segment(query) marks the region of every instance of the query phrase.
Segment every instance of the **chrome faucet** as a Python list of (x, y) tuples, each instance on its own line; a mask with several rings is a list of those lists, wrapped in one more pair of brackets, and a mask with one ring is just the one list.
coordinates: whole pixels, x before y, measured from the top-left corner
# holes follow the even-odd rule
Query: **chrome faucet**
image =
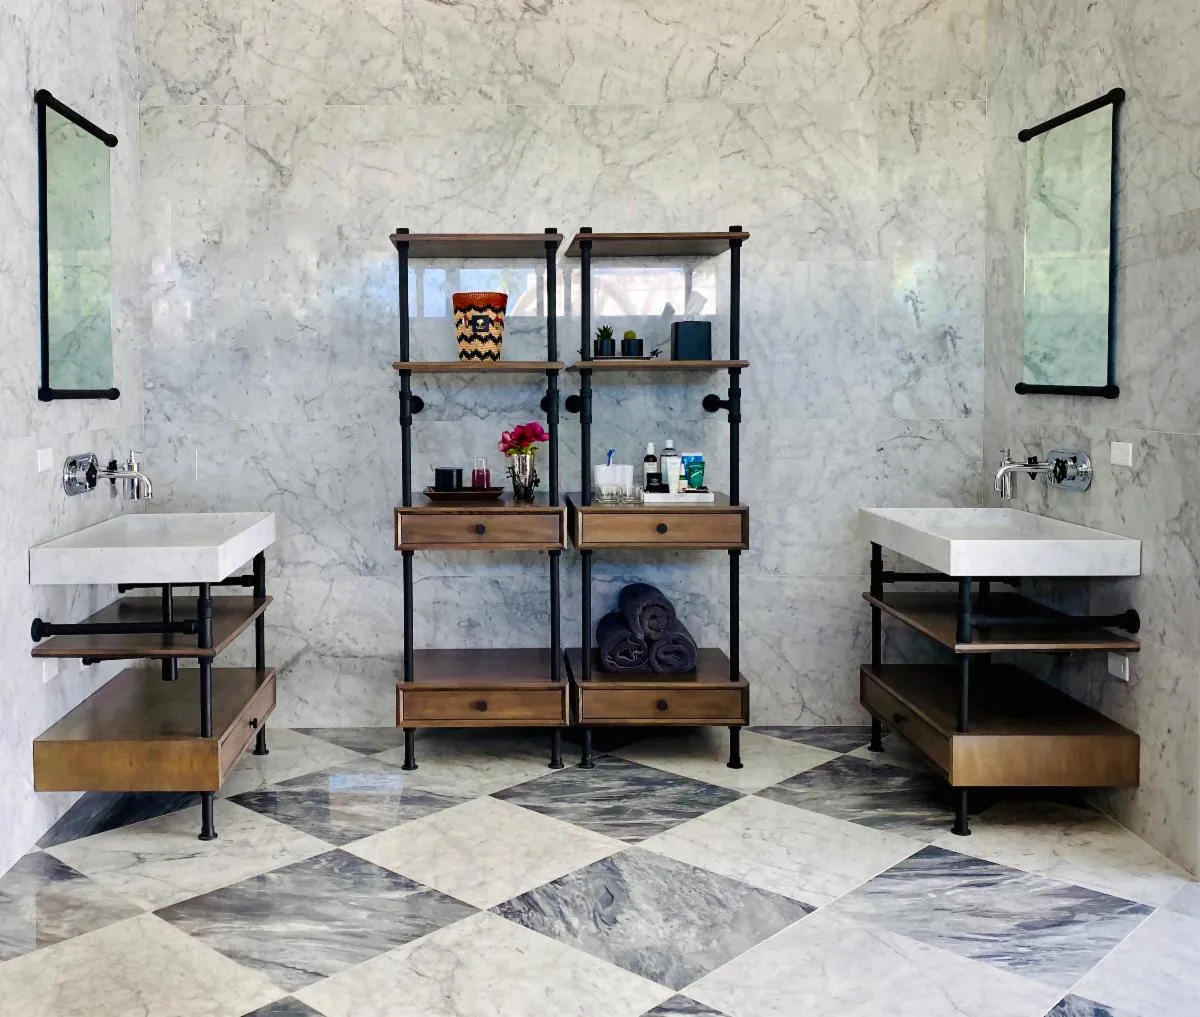
[(153, 498), (153, 488), (151, 480), (141, 469), (142, 463), (137, 457), (143, 453), (131, 450), (127, 461), (120, 465), (115, 458), (110, 460), (106, 468), (101, 468), (96, 453), (69, 456), (64, 462), (62, 480), (64, 491), (71, 496), (81, 494), (94, 489), (100, 479), (108, 479), (112, 486), (112, 495), (116, 496), (116, 482), (122, 480), (122, 496), (127, 500), (140, 500)]
[(1003, 447), (1001, 464), (995, 476), (994, 489), (1004, 501), (1014, 497), (1014, 475), (1021, 472), (1028, 473), (1031, 479), (1044, 474), (1049, 484), (1066, 490), (1085, 491), (1091, 487), (1093, 472), (1090, 456), (1082, 450), (1076, 449), (1050, 451), (1045, 461), (1039, 461), (1036, 456), (1030, 457), (1023, 464), (1011, 459), (1011, 449)]

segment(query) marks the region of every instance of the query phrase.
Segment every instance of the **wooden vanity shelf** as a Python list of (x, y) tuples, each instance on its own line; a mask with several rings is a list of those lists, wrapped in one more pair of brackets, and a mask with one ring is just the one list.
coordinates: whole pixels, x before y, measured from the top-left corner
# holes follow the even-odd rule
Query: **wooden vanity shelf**
[(503, 359), (495, 362), (464, 361), (460, 360), (448, 361), (396, 361), (391, 365), (395, 371), (408, 371), (414, 374), (473, 374), (477, 375), (532, 374), (543, 374), (549, 371), (557, 372), (563, 370), (565, 365), (558, 361), (520, 361)]
[(1139, 736), (1013, 665), (990, 665), (973, 670), (969, 698), (970, 730), (956, 732), (958, 671), (955, 666), (891, 665), (861, 667), (861, 701), (871, 714), (914, 745), (954, 787), (1136, 787), (1139, 777)]
[(572, 240), (565, 253), (566, 258), (582, 258), (582, 243), (588, 242), (590, 256), (597, 258), (639, 258), (672, 257), (706, 258), (720, 255), (749, 239), (750, 233), (738, 229), (724, 232), (672, 232), (604, 233), (582, 230)]
[(569, 532), (573, 545), (581, 550), (618, 549), (655, 549), (744, 550), (749, 547), (749, 507), (744, 505), (731, 505), (728, 496), (716, 493), (714, 502), (691, 505), (681, 504), (583, 505), (580, 494), (567, 494)]
[[(48, 638), (33, 647), (32, 656), (36, 658), (74, 658), (100, 660), (183, 658), (213, 658), (219, 654), (264, 613), (271, 602), (271, 597), (213, 597), (213, 646), (202, 650), (197, 636), (152, 634), (86, 635), (59, 635)], [(142, 623), (159, 622), (162, 617), (161, 599), (149, 597), (126, 597), (87, 617), (85, 624)], [(176, 618), (194, 618), (198, 615), (195, 597), (174, 599)]]
[(531, 505), (515, 503), (507, 493), (502, 501), (422, 505), (395, 508), (396, 550), (437, 550), (560, 551), (565, 548), (565, 509), (561, 506), (551, 506), (543, 498)]
[(201, 737), (197, 704), (200, 698), (200, 674), (198, 669), (180, 669), (178, 681), (164, 682), (158, 670), (142, 667), (125, 669), (33, 741), (34, 790), (122, 792), (145, 791), (217, 791), (241, 754), (264, 726), (276, 703), (276, 673), (273, 667), (261, 672), (251, 668), (213, 668), (213, 737)]
[(604, 358), (576, 362), (566, 369), (570, 372), (586, 371), (598, 374), (608, 374), (620, 372), (713, 372), (748, 368), (751, 364), (745, 360), (678, 360), (654, 358), (650, 359), (616, 358)]

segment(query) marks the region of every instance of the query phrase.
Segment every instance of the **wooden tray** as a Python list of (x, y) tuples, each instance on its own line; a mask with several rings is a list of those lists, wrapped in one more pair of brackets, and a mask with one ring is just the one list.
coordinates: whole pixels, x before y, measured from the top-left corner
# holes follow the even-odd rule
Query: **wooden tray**
[(489, 502), (501, 499), (505, 491), (504, 487), (472, 488), (464, 488), (456, 490), (438, 490), (428, 485), (423, 492), (426, 498), (435, 503), (458, 503)]

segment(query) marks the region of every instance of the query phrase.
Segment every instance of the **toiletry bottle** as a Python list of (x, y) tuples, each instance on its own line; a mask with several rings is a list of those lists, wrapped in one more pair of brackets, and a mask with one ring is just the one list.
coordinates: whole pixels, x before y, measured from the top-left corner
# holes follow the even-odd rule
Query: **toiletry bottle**
[(675, 448), (673, 439), (667, 439), (664, 444), (664, 448), (660, 458), (659, 464), (662, 481), (673, 495), (678, 493), (680, 485), (681, 463), (680, 455)]
[(644, 489), (648, 491), (661, 484), (661, 475), (658, 457), (656, 456), (653, 442), (648, 442), (646, 450), (646, 454), (643, 461), (644, 475)]

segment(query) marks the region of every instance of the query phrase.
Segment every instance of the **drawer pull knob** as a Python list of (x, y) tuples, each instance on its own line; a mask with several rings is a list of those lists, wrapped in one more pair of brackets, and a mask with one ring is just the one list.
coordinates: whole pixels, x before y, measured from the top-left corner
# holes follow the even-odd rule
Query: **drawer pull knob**
[(657, 710), (661, 712), (666, 712), (668, 709), (668, 703), (666, 699), (661, 699), (657, 701), (656, 706)]
[(482, 535), (486, 533), (486, 526), (481, 523), (475, 526), (474, 528), (475, 534)]
[(487, 700), (480, 700), (473, 704), (474, 708), (475, 709), (480, 712), (486, 712), (488, 708)]
[(259, 719), (255, 717), (250, 719), (249, 724), (250, 728), (257, 729), (260, 723)]
[(892, 720), (894, 724), (898, 724), (902, 723), (908, 719), (906, 715), (897, 711), (896, 713), (893, 713)]
[(659, 523), (656, 528), (657, 532), (660, 534), (666, 534), (668, 531), (668, 525), (665, 523)]

